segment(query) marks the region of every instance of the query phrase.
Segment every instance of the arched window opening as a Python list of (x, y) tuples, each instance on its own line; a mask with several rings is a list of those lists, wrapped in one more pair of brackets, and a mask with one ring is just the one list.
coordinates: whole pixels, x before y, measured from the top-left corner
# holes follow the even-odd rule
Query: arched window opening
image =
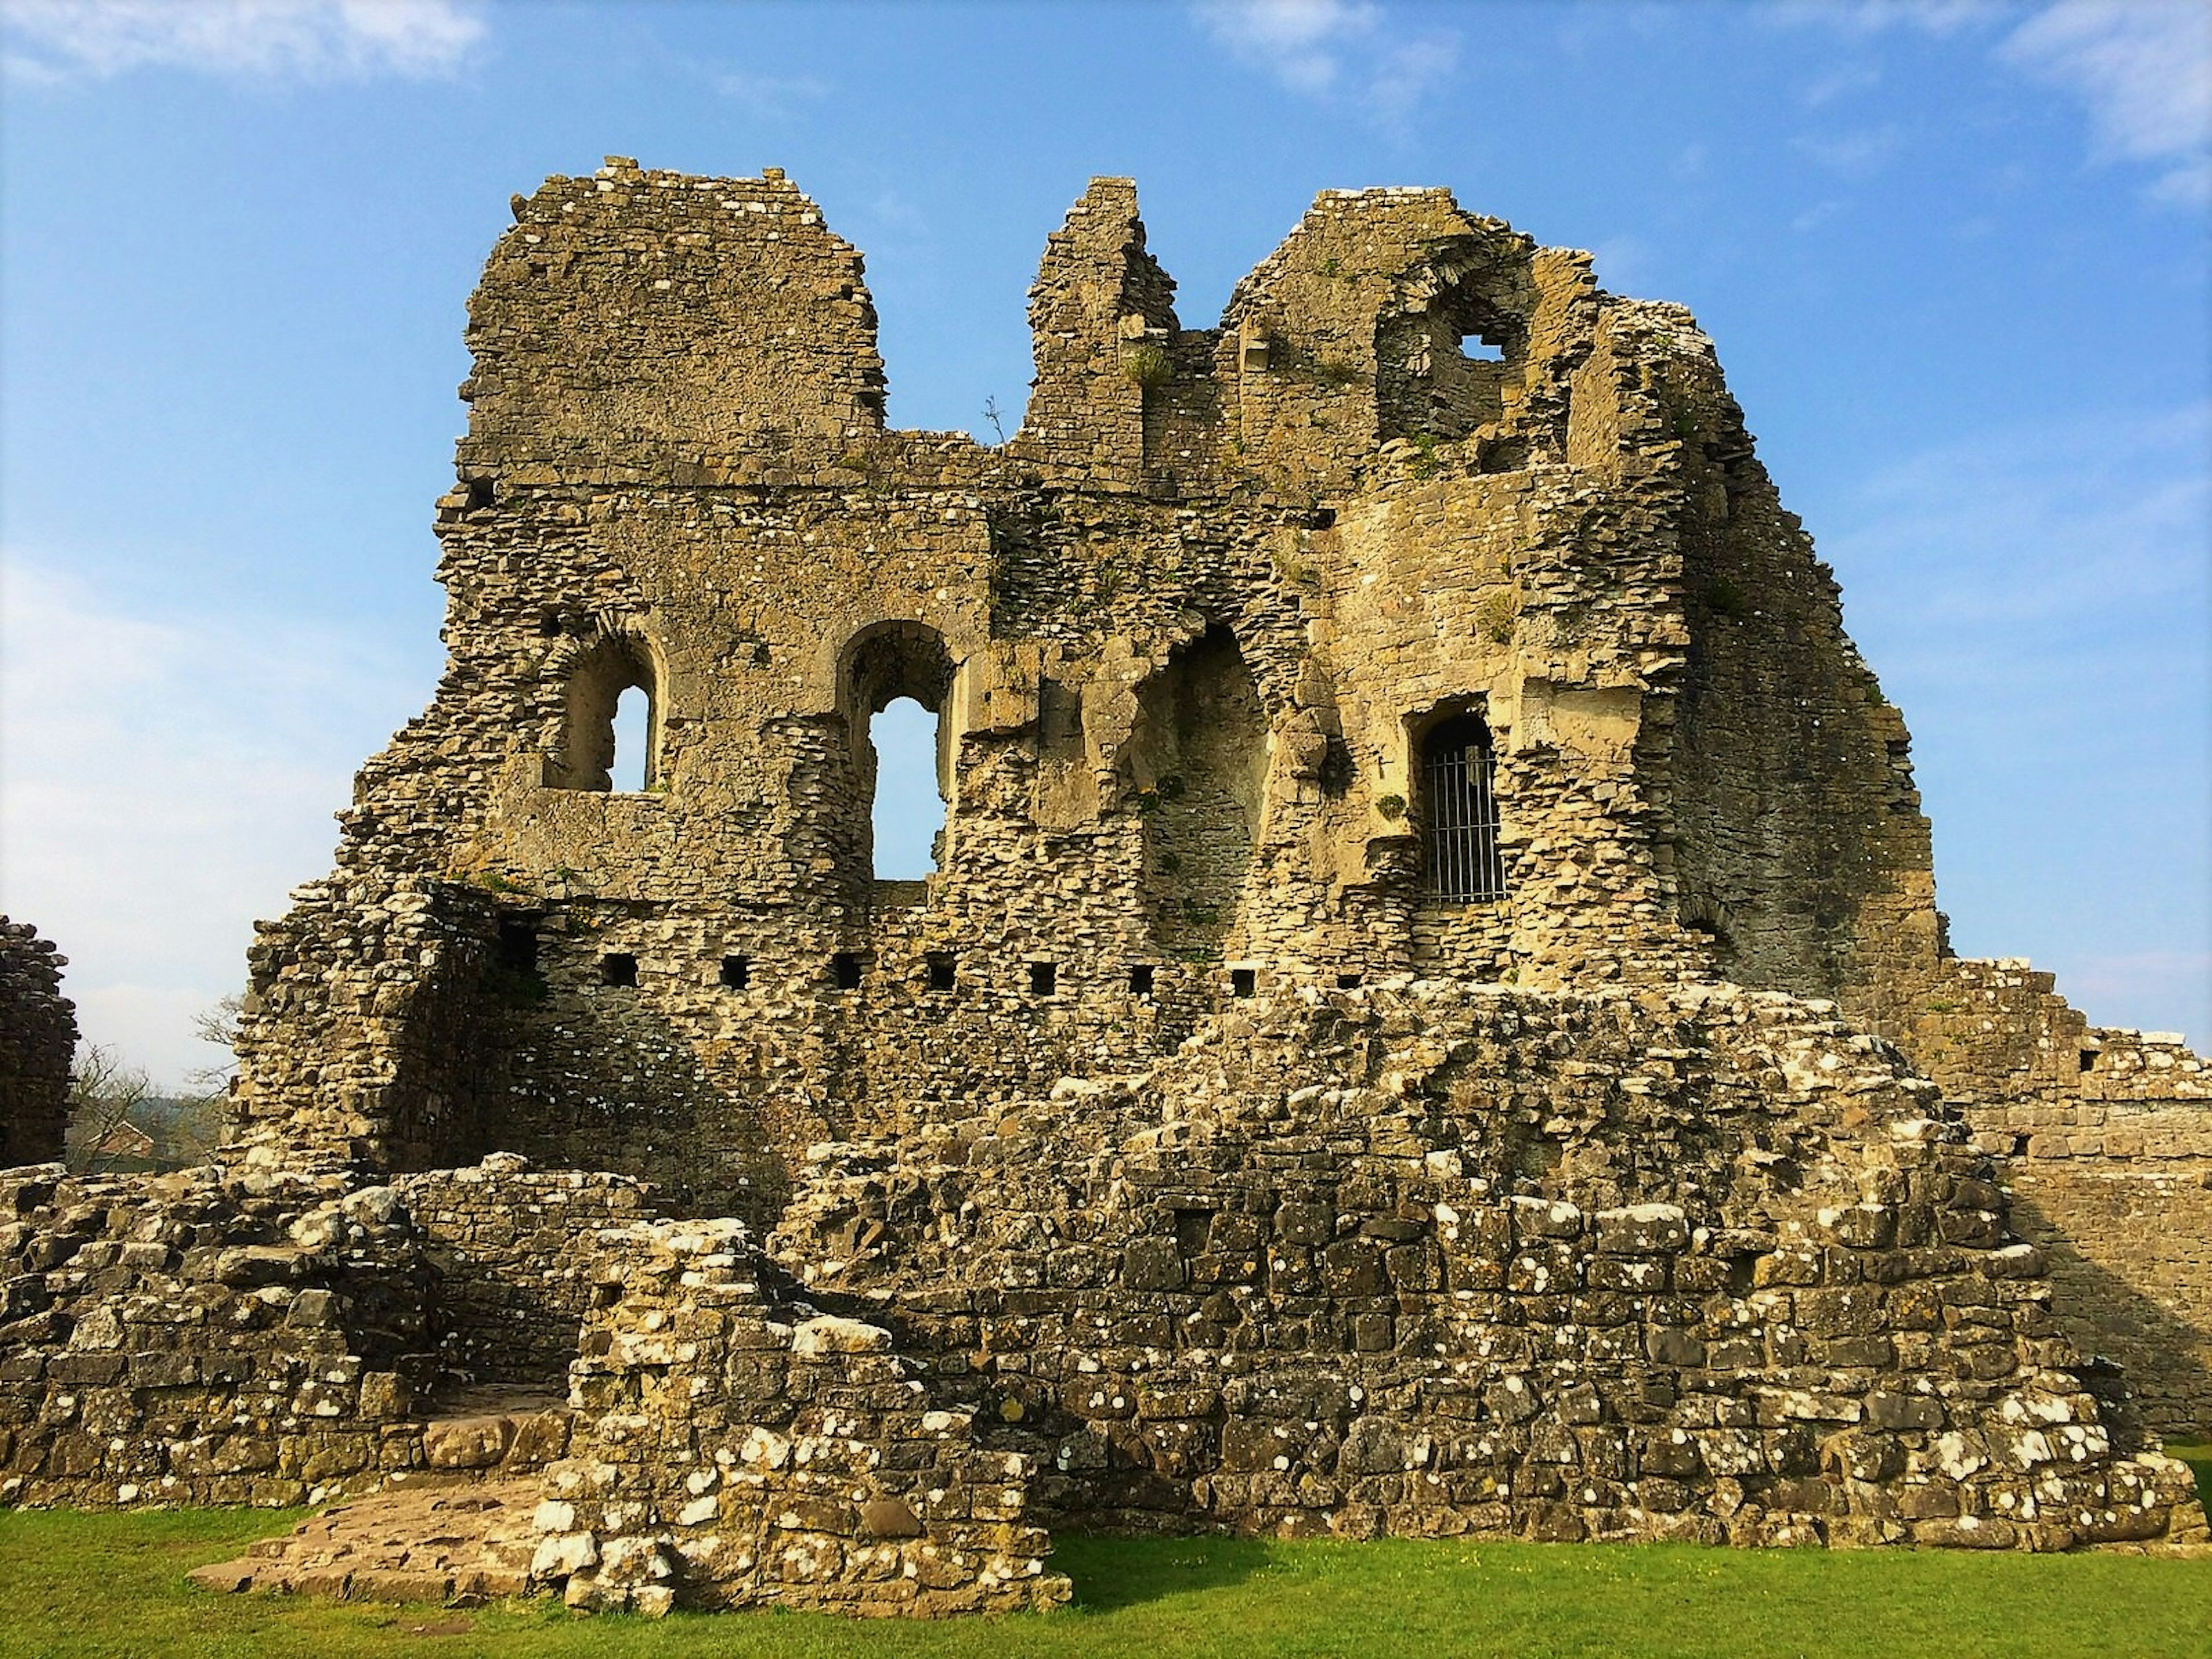
[(652, 789), (660, 781), (658, 750), (661, 713), (651, 659), (642, 641), (612, 636), (601, 638), (574, 661), (568, 676), (565, 739), (558, 762), (549, 769), (549, 781), (556, 787), (596, 791)]
[(872, 813), (875, 877), (885, 880), (921, 880), (938, 867), (947, 808), (939, 785), (939, 718), (911, 696), (900, 696), (871, 718), (868, 737), (875, 756), (875, 787)]
[(1494, 784), (1495, 763), (1489, 731), (1480, 717), (1468, 713), (1447, 719), (1431, 730), (1421, 744), (1420, 825), (1426, 890), (1431, 898), (1444, 903), (1480, 902), (1504, 897), (1506, 888)]
[(1459, 343), (1461, 356), (1471, 361), (1502, 363), (1505, 356), (1503, 340), (1492, 341), (1478, 331), (1462, 333)]
[(612, 721), (612, 752), (608, 762), (611, 789), (617, 792), (642, 792), (652, 785), (648, 759), (650, 745), (651, 701), (644, 688), (632, 685), (620, 692)]
[(859, 635), (845, 652), (843, 708), (854, 738), (852, 758), (861, 798), (854, 803), (854, 834), (865, 843), (865, 868), (877, 882), (918, 881), (942, 866), (945, 856), (951, 772), (951, 733), (943, 715), (950, 697), (955, 667), (943, 638), (933, 629), (915, 621), (877, 624)]

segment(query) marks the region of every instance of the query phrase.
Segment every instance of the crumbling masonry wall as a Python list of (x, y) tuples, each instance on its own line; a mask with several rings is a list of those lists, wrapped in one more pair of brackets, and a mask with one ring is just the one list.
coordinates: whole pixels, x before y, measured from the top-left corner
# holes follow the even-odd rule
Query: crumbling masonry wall
[[(23, 1295), (6, 1362), (35, 1386), (9, 1449), (28, 1500), (87, 1495), (64, 1374), (91, 1348), (108, 1410), (188, 1493), (224, 1387), (249, 1391), (246, 1496), (428, 1468), (483, 1480), (466, 1542), (374, 1540), (324, 1522), (225, 1582), (557, 1589), (579, 1606), (821, 1604), (857, 1612), (977, 1611), (1050, 1601), (1041, 1525), (2062, 1547), (2203, 1537), (2186, 1474), (2145, 1437), (2194, 1421), (2208, 1299), (2191, 1246), (2205, 1143), (2186, 1051), (2084, 1027), (2041, 987), (1948, 954), (1904, 724), (1844, 635), (1836, 585), (1764, 473), (1710, 343), (1680, 309), (1606, 294), (1589, 264), (1425, 189), (1326, 192), (1209, 327), (1185, 327), (1126, 179), (1095, 179), (1048, 243), (1030, 306), (1037, 378), (1012, 438), (889, 430), (863, 261), (786, 178), (696, 179), (620, 160), (518, 198), (468, 312), (470, 427), (438, 514), (449, 662), (430, 705), (361, 771), (332, 872), (256, 937), (226, 1163), (191, 1200), (19, 1194)], [(250, 1379), (153, 1330), (152, 1306), (297, 1307), (335, 1267), (261, 1201), (294, 1182), (321, 1205), (371, 1204), (411, 1324), (264, 1336)], [(926, 879), (881, 880), (872, 853), (876, 714), (903, 697), (934, 714), (945, 829)], [(357, 1395), (336, 1441), (299, 1418), (296, 1370), (422, 1381)], [(2156, 1304), (2107, 1332), (2082, 1316), (2103, 1273)], [(133, 1356), (174, 1348), (212, 1379), (173, 1401)], [(647, 699), (644, 757), (616, 753), (617, 699)], [(460, 1384), (524, 1391), (438, 1418), (434, 1395)], [(1438, 880), (1448, 835), (1485, 879)]]
[(73, 1003), (60, 994), (61, 972), (68, 960), (30, 927), (0, 915), (0, 1168), (56, 1160), (62, 1157), (71, 1070), (77, 1036)]
[(1668, 994), (1540, 995), (1416, 981), (1258, 1002), (1143, 1077), (1069, 1083), (1024, 1113), (939, 1126), (903, 1139), (819, 1149), (817, 1170), (773, 1243), (817, 1296), (852, 1296), (1044, 1470), (1036, 1497), (1048, 1516), (1152, 1530), (1202, 1523), (1266, 1532), (1945, 1544), (2039, 1549), (2197, 1531), (2185, 1471), (2167, 1459), (2127, 1460), (2052, 1316), (2044, 1251), (2010, 1237), (1992, 1167), (1893, 1049), (1786, 996), (1714, 988)]

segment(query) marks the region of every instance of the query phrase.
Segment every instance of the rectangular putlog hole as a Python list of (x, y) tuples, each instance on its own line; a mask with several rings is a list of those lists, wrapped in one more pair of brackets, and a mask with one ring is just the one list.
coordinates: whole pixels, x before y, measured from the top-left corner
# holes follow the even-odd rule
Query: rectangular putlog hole
[(1255, 996), (1256, 990), (1256, 970), (1249, 968), (1231, 969), (1231, 976), (1232, 993), (1237, 998), (1249, 998)]
[(501, 967), (516, 973), (533, 975), (538, 968), (539, 945), (537, 921), (529, 918), (510, 917), (499, 921), (495, 960)]
[(1152, 964), (1132, 964), (1128, 970), (1128, 988), (1132, 994), (1140, 996), (1153, 995), (1155, 970)]
[(853, 952), (837, 952), (833, 955), (830, 964), (833, 982), (836, 988), (842, 990), (857, 989), (861, 983), (862, 966), (860, 956)]
[(1048, 997), (1056, 994), (1056, 964), (1049, 962), (1031, 962), (1029, 965), (1030, 990), (1032, 996)]
[(627, 988), (635, 988), (638, 981), (638, 963), (635, 954), (624, 952), (611, 952), (603, 955), (600, 960), (600, 975), (602, 985)]
[(955, 988), (957, 975), (956, 959), (952, 952), (945, 951), (929, 951), (925, 954), (928, 989), (936, 992), (948, 992)]
[(722, 957), (719, 982), (725, 988), (733, 989), (745, 989), (750, 985), (750, 960), (744, 955), (731, 955)]

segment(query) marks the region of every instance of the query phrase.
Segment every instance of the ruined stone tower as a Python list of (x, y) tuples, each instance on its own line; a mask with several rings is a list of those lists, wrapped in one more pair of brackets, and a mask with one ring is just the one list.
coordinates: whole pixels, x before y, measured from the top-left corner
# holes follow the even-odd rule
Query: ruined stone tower
[[(449, 663), (431, 705), (361, 772), (335, 869), (254, 945), (227, 1180), (276, 1181), (362, 1213), (359, 1257), (315, 1260), (337, 1291), (420, 1283), (411, 1316), (333, 1315), (377, 1448), (270, 1427), (271, 1464), (351, 1480), (434, 1455), (407, 1401), (464, 1380), (562, 1380), (576, 1417), (548, 1573), (592, 1595), (864, 1601), (887, 1583), (922, 1609), (1017, 1603), (1041, 1583), (1032, 1520), (1109, 1527), (2067, 1546), (2203, 1534), (2186, 1477), (2144, 1434), (2205, 1420), (2203, 1066), (2173, 1042), (2090, 1029), (2035, 975), (1948, 954), (1901, 720), (1843, 632), (1836, 585), (1762, 470), (1708, 341), (1682, 309), (1607, 295), (1589, 265), (1426, 189), (1327, 192), (1205, 330), (1183, 327), (1125, 179), (1096, 179), (1048, 241), (1030, 301), (1036, 380), (1012, 439), (890, 430), (862, 260), (786, 179), (692, 179), (619, 161), (520, 198), (469, 310), (471, 425), (439, 513)], [(860, 1474), (808, 1499), (812, 1553), (731, 1555), (729, 1532), (793, 1480), (792, 1421), (861, 1378), (927, 1413), (866, 1419), (908, 1449), (855, 1468), (945, 1468), (960, 1506)], [(945, 826), (926, 879), (879, 879), (872, 845), (875, 715), (904, 697), (933, 714)], [(2053, 1261), (2161, 1285), (2172, 1330), (2133, 1322), (2150, 1386), (2129, 1402), (2075, 1346)], [(2069, 1159), (2120, 1158), (2119, 1118), (2134, 1122), (2127, 1218), (2072, 1200)], [(646, 701), (642, 757), (616, 751), (623, 695)], [(590, 1566), (614, 1532), (660, 1579)], [(2034, 1189), (2033, 1243), (2015, 1232), (2005, 1178)]]
[[(498, 1149), (647, 1176), (701, 1206), (763, 1213), (806, 1145), (917, 1125), (1081, 1075), (1143, 1067), (1233, 1001), (1421, 975), (1543, 990), (1717, 980), (1845, 1000), (1881, 1019), (1899, 974), (1937, 959), (1927, 830), (1911, 785), (1903, 724), (1841, 632), (1835, 585), (1772, 494), (1704, 338), (1680, 310), (1605, 296), (1581, 254), (1545, 248), (1433, 191), (1333, 191), (1235, 293), (1219, 328), (1182, 329), (1125, 180), (1097, 180), (1049, 242), (1031, 301), (1037, 380), (1021, 431), (996, 450), (956, 434), (890, 432), (861, 260), (781, 176), (733, 183), (638, 171), (624, 163), (521, 201), (471, 307), (471, 428), (440, 517), (452, 663), (432, 708), (364, 770), (334, 878), (259, 945), (240, 1106), (252, 1139), (403, 1170)], [(917, 884), (873, 878), (870, 717), (902, 696), (934, 713), (946, 820), (938, 872)], [(615, 702), (633, 685), (651, 700), (643, 789), (609, 790)]]

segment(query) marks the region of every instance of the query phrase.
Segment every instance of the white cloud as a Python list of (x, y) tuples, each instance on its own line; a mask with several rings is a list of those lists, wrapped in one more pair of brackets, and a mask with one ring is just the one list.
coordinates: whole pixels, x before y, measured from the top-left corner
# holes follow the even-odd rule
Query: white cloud
[(2154, 192), (2161, 198), (2191, 204), (2212, 201), (2212, 9), (2194, 0), (2061, 0), (2021, 25), (1999, 48), (2002, 58), (2035, 78), (2071, 94), (2087, 108), (2100, 155), (2151, 162), (2163, 169)]
[(1264, 70), (1291, 91), (1358, 112), (1388, 131), (1403, 133), (1425, 97), (1455, 72), (1458, 63), (1458, 37), (1452, 31), (1436, 31), (1404, 40), (1391, 40), (1380, 27), (1385, 18), (1381, 8), (1367, 0), (1200, 0), (1195, 11), (1208, 33), (1238, 59)]
[(724, 70), (714, 75), (713, 83), (719, 93), (757, 116), (769, 120), (787, 120), (799, 113), (804, 107), (827, 96), (833, 88), (827, 83), (808, 76), (779, 76), (741, 70)]
[(2212, 608), (2212, 406), (2201, 404), (2147, 417), (2088, 411), (2073, 421), (1984, 428), (1899, 461), (1820, 513), (1820, 549), (1840, 573), (1850, 630), (1913, 726), (1917, 776), (1936, 828), (1938, 881), (1964, 954), (2027, 956), (2059, 975), (2058, 989), (2105, 1023), (2212, 1033), (2212, 962), (2202, 950), (2212, 917), (2204, 810), (2212, 795), (2212, 741), (2203, 713), (2212, 702), (2212, 654), (2203, 622)]
[(8, 68), (19, 79), (51, 82), (83, 76), (105, 79), (142, 68), (179, 68), (243, 79), (348, 79), (388, 74), (418, 79), (453, 74), (487, 31), (475, 8), (461, 0), (4, 0), (0, 13), (9, 43)]
[(1837, 0), (1789, 0), (1770, 9), (1769, 15), (1786, 23), (1816, 23), (1859, 35), (1872, 35), (1896, 27), (1910, 27), (1927, 34), (1945, 37), (1986, 21), (2003, 12), (1999, 0), (1855, 0), (1850, 3), (1838, 3)]
[(1894, 125), (1848, 131), (1825, 137), (1802, 137), (1795, 141), (1796, 147), (1825, 167), (1845, 178), (1865, 178), (1877, 173), (1900, 152), (1905, 140), (1902, 133)]
[(2160, 170), (2150, 192), (2155, 200), (2191, 207), (2212, 201), (2212, 9), (2201, 0), (2056, 0), (2022, 19), (2019, 9), (1980, 0), (1866, 0), (1857, 4), (1811, 3), (1773, 7), (1763, 15), (1783, 22), (1824, 27), (1860, 39), (1899, 27), (1942, 38), (2002, 22), (2011, 26), (1995, 46), (1996, 57), (2010, 68), (2073, 97), (2089, 114), (2098, 158), (2148, 163)]
[(20, 559), (9, 563), (0, 641), (0, 909), (36, 926), (71, 959), (64, 981), (87, 1040), (111, 1043), (162, 1083), (174, 1083), (211, 1057), (191, 1035), (191, 1016), (242, 984), (252, 921), (282, 913), (289, 888), (326, 871), (337, 836), (330, 814), (349, 799), (351, 770), (426, 699), (421, 672), (354, 636), (276, 617), (191, 616), (150, 621), (77, 580)]
[(1210, 33), (1241, 58), (1266, 68), (1286, 86), (1306, 94), (1325, 92), (1339, 82), (1345, 53), (1372, 34), (1376, 19), (1376, 7), (1360, 0), (1206, 0), (1197, 9)]

